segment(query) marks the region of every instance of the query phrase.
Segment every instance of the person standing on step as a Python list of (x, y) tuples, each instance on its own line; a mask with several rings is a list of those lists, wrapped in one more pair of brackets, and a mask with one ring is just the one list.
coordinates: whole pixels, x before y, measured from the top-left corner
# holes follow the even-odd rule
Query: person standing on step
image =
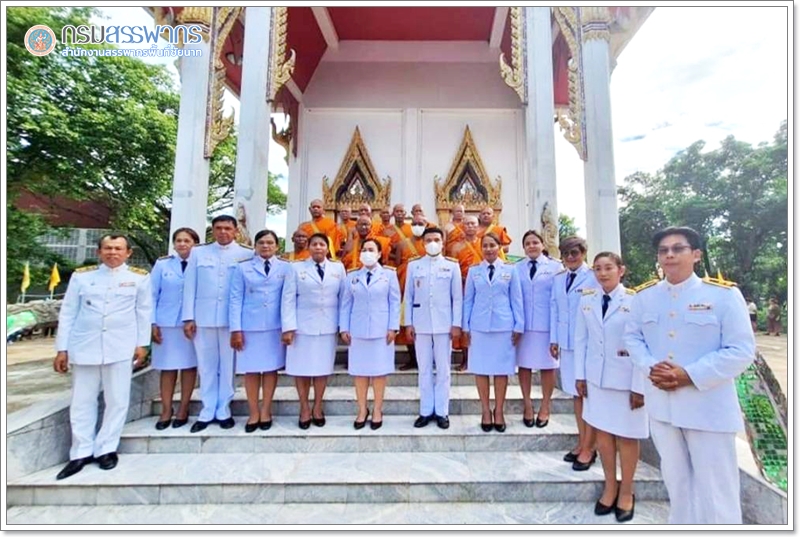
[[(544, 254), (544, 239), (538, 231), (530, 230), (524, 234), (522, 242), (526, 257), (515, 265), (521, 283), (525, 315), (525, 330), (516, 349), (516, 361), (518, 368), (519, 382), (523, 400), (523, 422), (526, 427), (537, 427), (542, 428), (548, 426), (551, 409), (551, 400), (555, 385), (556, 374), (559, 364), (557, 357), (551, 355), (550, 348), (551, 298), (554, 276), (562, 270), (562, 264)], [(538, 415), (534, 420), (534, 410), (531, 395), (533, 370), (539, 370), (542, 390), (542, 400)]]
[(564, 455), (564, 461), (572, 463), (574, 471), (586, 470), (595, 462), (597, 453), (594, 449), (594, 431), (583, 421), (583, 400), (575, 389), (574, 342), (575, 321), (582, 292), (585, 289), (599, 287), (591, 268), (585, 263), (587, 248), (586, 240), (576, 236), (572, 236), (561, 240), (559, 247), (565, 269), (553, 278), (551, 297), (550, 332), (550, 353), (553, 358), (558, 360), (562, 390), (573, 396), (574, 413), (579, 433), (578, 446)]
[(234, 242), (238, 222), (233, 216), (221, 215), (212, 219), (212, 232), (215, 242), (194, 248), (185, 272), (182, 313), (185, 335), (193, 341), (198, 360), (202, 409), (197, 421), (192, 425), (191, 433), (201, 432), (216, 420), (223, 429), (231, 428), (236, 424), (231, 414), (230, 404), (234, 396), (234, 352), (230, 345), (229, 314), (230, 280), (232, 275), (240, 261), (252, 258), (253, 250)]
[[(299, 427), (305, 430), (312, 424), (321, 428), (326, 423), (323, 406), (323, 399), (328, 377), (333, 374), (337, 343), (340, 299), (343, 291), (346, 274), (341, 262), (330, 261), (327, 257), (329, 253), (327, 237), (321, 233), (314, 233), (309, 240), (310, 258), (306, 261), (293, 263), (294, 274), (287, 278), (282, 291), (281, 320), (283, 342), (288, 346), (286, 357), (286, 374), (294, 376), (300, 404)], [(312, 408), (308, 402), (312, 381), (314, 386), (314, 404)]]
[(349, 345), (348, 358), (348, 372), (354, 379), (358, 411), (353, 427), (358, 430), (365, 426), (369, 413), (367, 402), (370, 380), (373, 384), (374, 402), (371, 429), (375, 430), (381, 427), (383, 419), (383, 404), (387, 375), (395, 370), (395, 341), (399, 328), (401, 295), (395, 269), (381, 266), (380, 261), (383, 245), (376, 239), (366, 239), (361, 245), (360, 260), (363, 268), (348, 271), (339, 311), (339, 325), (340, 335), (345, 344)]
[[(415, 342), (419, 371), (418, 379), (420, 392), (420, 415), (414, 423), (414, 427), (424, 427), (435, 418), (439, 427), (445, 429), (449, 427), (450, 368), (452, 357), (451, 341), (460, 339), (463, 299), (460, 271), (456, 261), (442, 256), (444, 234), (438, 227), (424, 229), (422, 235), (426, 256), (408, 262), (407, 277), (404, 293), (406, 334), (409, 340)], [(434, 381), (434, 364), (436, 372)]]
[[(633, 364), (623, 339), (626, 323), (630, 318), (630, 308), (636, 291), (627, 289), (620, 283), (625, 271), (620, 255), (609, 252), (602, 252), (595, 256), (593, 268), (601, 289), (585, 289), (580, 300), (575, 330), (575, 366), (576, 390), (583, 398), (583, 419), (596, 430), (596, 440), (605, 478), (604, 490), (594, 509), (596, 515), (615, 513), (617, 521), (624, 522), (633, 519), (635, 502), (633, 479), (639, 457), (639, 440), (648, 438), (649, 433), (644, 395), (645, 373)], [(622, 481), (617, 481), (617, 450), (619, 454)]]
[[(186, 338), (183, 332), (182, 312), (184, 276), (192, 248), (200, 242), (198, 233), (190, 228), (179, 228), (172, 234), (173, 247), (177, 255), (171, 255), (161, 258), (155, 263), (151, 275), (151, 287), (153, 295), (152, 352), (152, 367), (160, 371), (160, 392), (162, 404), (161, 415), (155, 425), (156, 430), (163, 430), (170, 426), (177, 428), (184, 426), (188, 421), (189, 407), (197, 378), (197, 357), (192, 341)], [(181, 395), (177, 416), (173, 421), (173, 398), (179, 371), (180, 373)]]
[(703, 258), (699, 233), (689, 227), (669, 227), (656, 233), (652, 242), (666, 279), (652, 281), (637, 288), (625, 334), (625, 344), (635, 364), (649, 374), (644, 390), (652, 438), (661, 459), (661, 471), (670, 499), (669, 524), (742, 524), (736, 436), (744, 427), (734, 379), (753, 362), (756, 352), (755, 342), (745, 302), (740, 291), (731, 284), (699, 278), (693, 268)]
[[(57, 479), (61, 480), (81, 471), (86, 464), (96, 461), (102, 470), (110, 470), (118, 464), (117, 449), (128, 412), (133, 367), (140, 366), (146, 356), (151, 337), (152, 299), (149, 276), (146, 271), (128, 266), (126, 262), (132, 252), (128, 239), (124, 235), (106, 234), (98, 242), (99, 265), (77, 269), (72, 275), (60, 310), (56, 348), (57, 352), (53, 365), (55, 372), (67, 373), (72, 364), (72, 396), (70, 406), (70, 422), (72, 434), (69, 463), (58, 473)], [(98, 417), (98, 397), (102, 388), (105, 405), (101, 429), (96, 433)]]
[[(272, 402), (278, 378), (277, 372), (285, 366), (286, 349), (282, 342), (281, 321), (282, 292), (286, 280), (294, 276), (291, 264), (279, 259), (276, 254), (278, 247), (278, 235), (273, 231), (264, 229), (255, 235), (255, 254), (252, 259), (240, 262), (232, 276), (229, 309), (230, 345), (236, 352), (235, 373), (245, 375), (245, 387), (249, 410), (249, 418), (245, 426), (245, 433), (253, 433), (256, 429), (269, 430), (272, 424)], [(263, 399), (259, 407), (259, 391), (263, 392)]]
[[(482, 409), (481, 427), (484, 432), (490, 432), (493, 428), (500, 433), (506, 430), (504, 407), (509, 375), (514, 375), (516, 368), (515, 349), (524, 330), (524, 311), (522, 291), (518, 274), (513, 265), (499, 260), (499, 253), (502, 246), (498, 236), (490, 232), (484, 235), (481, 241), (483, 261), (470, 268), (467, 276), (463, 308), (463, 331), (466, 345), (472, 349), (467, 371), (474, 374)], [(495, 409), (490, 408), (489, 375), (494, 376)]]

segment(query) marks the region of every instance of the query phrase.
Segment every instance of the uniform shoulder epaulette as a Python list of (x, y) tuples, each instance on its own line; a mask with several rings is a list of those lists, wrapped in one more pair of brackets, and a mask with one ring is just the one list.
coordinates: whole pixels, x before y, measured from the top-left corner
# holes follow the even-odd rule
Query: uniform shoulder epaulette
[(661, 281), (661, 280), (656, 278), (651, 280), (650, 280), (638, 286), (633, 289), (635, 293), (638, 293), (655, 285)]
[(348, 269), (347, 272), (348, 274), (352, 272), (354, 272), (360, 270), (360, 268), (350, 268), (352, 269)]
[(625, 290), (626, 294), (630, 295), (634, 295), (638, 292), (635, 291), (637, 290), (631, 289), (626, 288)]
[(158, 258), (158, 260), (172, 259), (175, 256), (173, 255), (166, 255)]
[(592, 288), (586, 288), (582, 290), (582, 294), (583, 296), (592, 295), (596, 294), (596, 289)]
[(421, 257), (423, 256), (415, 255), (409, 259), (409, 263), (411, 261), (415, 261), (423, 258)]
[(453, 262), (458, 263), (458, 260), (452, 257), (446, 256), (445, 255), (445, 259), (449, 260)]
[(705, 277), (701, 279), (705, 283), (712, 285), (729, 289), (737, 286), (738, 285), (734, 282), (717, 278)]
[(336, 260), (332, 259), (327, 260), (330, 262), (341, 264), (342, 264), (342, 261), (337, 259)]
[(73, 271), (79, 273), (86, 272), (97, 270), (99, 267), (99, 265), (90, 265), (92, 266), (87, 266), (78, 268)]
[(254, 249), (253, 246), (246, 244), (241, 244), (240, 242), (240, 246), (247, 249), (252, 250)]
[(252, 258), (246, 258), (240, 259), (236, 262), (241, 263), (245, 262), (250, 261), (254, 258), (250, 257)]
[(144, 275), (148, 275), (149, 273), (147, 270), (136, 267), (128, 266), (128, 270), (137, 274)]
[(391, 270), (396, 272), (396, 267), (390, 266), (383, 266), (384, 269)]
[(505, 263), (507, 265), (515, 265), (517, 262), (509, 260), (506, 260)]
[(562, 269), (558, 271), (555, 275), (557, 275), (567, 272), (567, 270), (566, 268), (562, 268)]

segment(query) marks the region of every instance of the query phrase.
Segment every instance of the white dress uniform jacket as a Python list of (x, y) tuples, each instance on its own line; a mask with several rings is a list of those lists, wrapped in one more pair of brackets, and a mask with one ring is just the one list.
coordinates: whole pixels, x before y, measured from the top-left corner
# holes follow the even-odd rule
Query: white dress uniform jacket
[(513, 265), (499, 259), (493, 264), (495, 268), (493, 279), (489, 280), (489, 263), (485, 260), (469, 269), (466, 284), (463, 313), (463, 331), (468, 332), (473, 330), (481, 332), (524, 332), (524, 308), (519, 277)]
[(293, 262), (294, 277), (288, 278), (283, 287), (281, 313), (282, 332), (294, 331), (304, 335), (317, 335), (334, 334), (338, 332), (339, 312), (339, 303), (343, 290), (346, 274), (343, 263), (326, 260), (322, 263), (324, 279), (320, 279), (315, 262), (310, 258), (302, 262)]
[(590, 289), (585, 291), (580, 301), (575, 330), (575, 380), (586, 380), (602, 388), (631, 391), (644, 395), (644, 372), (634, 365), (623, 341), (626, 323), (630, 317), (631, 306), (635, 293), (626, 289), (620, 284), (610, 295), (611, 299), (604, 319), (602, 315), (602, 304), (603, 290)]
[(550, 332), (551, 296), (554, 278), (563, 268), (562, 264), (541, 254), (537, 259), (537, 271), (532, 280), (530, 278), (530, 258), (526, 258), (520, 261), (515, 265), (522, 289), (525, 320), (525, 331)]
[(677, 285), (672, 285), (664, 280), (638, 293), (632, 304), (630, 322), (626, 326), (625, 343), (635, 363), (647, 373), (659, 361), (671, 360), (685, 369), (695, 385), (669, 392), (656, 388), (649, 382), (645, 383), (645, 398), (649, 416), (677, 427), (716, 432), (737, 432), (744, 429), (734, 379), (748, 367), (755, 357), (755, 342), (745, 302), (739, 289), (706, 283), (693, 274), (689, 279)]
[(462, 319), (463, 295), (459, 264), (440, 255), (436, 256), (427, 255), (419, 259), (410, 261), (407, 270), (407, 277), (404, 294), (405, 310), (405, 326), (414, 326), (415, 331), (420, 334), (449, 334), (452, 327), (461, 327)]
[(157, 260), (150, 275), (153, 298), (153, 318), (152, 323), (160, 327), (183, 327), (183, 322), (181, 313), (183, 301), (184, 275), (181, 266), (181, 257), (171, 255)]
[(584, 289), (600, 287), (593, 272), (587, 265), (582, 265), (576, 272), (576, 276), (568, 292), (566, 288), (567, 277), (570, 271), (566, 270), (557, 274), (553, 279), (551, 294), (550, 339), (551, 344), (557, 344), (561, 350), (574, 350), (574, 342), (575, 320), (580, 300)]
[(229, 301), (231, 277), (239, 262), (252, 257), (253, 251), (234, 242), (223, 246), (215, 242), (210, 244), (194, 247), (185, 272), (182, 321), (194, 321), (198, 327), (227, 327), (229, 322)]
[(135, 347), (150, 345), (152, 312), (152, 299), (149, 274), (130, 268), (125, 264), (113, 269), (101, 263), (97, 268), (76, 271), (72, 276), (59, 315), (59, 322), (56, 346), (58, 351), (67, 351), (70, 363), (78, 365), (100, 365), (124, 361), (132, 363)]
[(270, 271), (268, 277), (265, 273), (264, 258), (257, 255), (251, 259), (238, 263), (231, 280), (229, 308), (229, 331), (260, 331), (277, 330), (281, 328), (281, 315), (282, 293), (285, 282), (294, 277), (293, 265), (274, 256), (270, 260)]
[(398, 331), (400, 324), (400, 291), (398, 279), (395, 271), (377, 265), (374, 269), (368, 286), (367, 281), (368, 267), (349, 272), (344, 287), (339, 313), (339, 328), (341, 332), (349, 332), (352, 338), (367, 339), (385, 338), (388, 330)]

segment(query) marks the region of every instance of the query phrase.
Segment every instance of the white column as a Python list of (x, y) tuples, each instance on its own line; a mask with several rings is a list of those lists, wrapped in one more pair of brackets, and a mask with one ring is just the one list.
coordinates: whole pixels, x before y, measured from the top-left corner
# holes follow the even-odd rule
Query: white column
[[(552, 48), (551, 7), (526, 7), (526, 33), (527, 87), (528, 103), (525, 109), (525, 131), (527, 154), (527, 178), (529, 182), (531, 196), (526, 229), (530, 228), (543, 231), (541, 218), (546, 203), (555, 221), (556, 233), (558, 214), (555, 158), (554, 103)], [(557, 250), (549, 254), (557, 255)]]
[(613, 138), (611, 117), (609, 28), (610, 16), (606, 7), (580, 8), (583, 27), (583, 64), (587, 160), (584, 166), (587, 236), (590, 252), (610, 251), (620, 253), (620, 237), (613, 150)]
[(204, 241), (208, 196), (209, 162), (204, 157), (204, 141), (210, 46), (207, 40), (202, 41), (190, 47), (202, 50), (201, 56), (181, 57), (178, 66), (181, 82), (181, 91), (172, 196), (172, 207), (170, 225), (170, 237), (177, 228), (189, 227), (195, 230)]
[(271, 7), (247, 7), (242, 64), (242, 79), (240, 99), (240, 114), (235, 175), (233, 209), (238, 220), (242, 220), (242, 207), (246, 218), (247, 228), (251, 241), (257, 232), (265, 227), (266, 221), (267, 187), (268, 183), (268, 158), (270, 139), (270, 109), (267, 101), (268, 83), (268, 67), (270, 56), (270, 37)]

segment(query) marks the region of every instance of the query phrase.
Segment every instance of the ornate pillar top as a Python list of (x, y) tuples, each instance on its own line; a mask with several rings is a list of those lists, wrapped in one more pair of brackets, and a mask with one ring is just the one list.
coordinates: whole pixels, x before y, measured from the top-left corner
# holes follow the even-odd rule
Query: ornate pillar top
[(610, 42), (610, 26), (613, 20), (609, 8), (604, 6), (593, 6), (589, 7), (580, 7), (580, 18), (582, 26), (582, 32), (583, 42), (585, 42), (596, 39)]

